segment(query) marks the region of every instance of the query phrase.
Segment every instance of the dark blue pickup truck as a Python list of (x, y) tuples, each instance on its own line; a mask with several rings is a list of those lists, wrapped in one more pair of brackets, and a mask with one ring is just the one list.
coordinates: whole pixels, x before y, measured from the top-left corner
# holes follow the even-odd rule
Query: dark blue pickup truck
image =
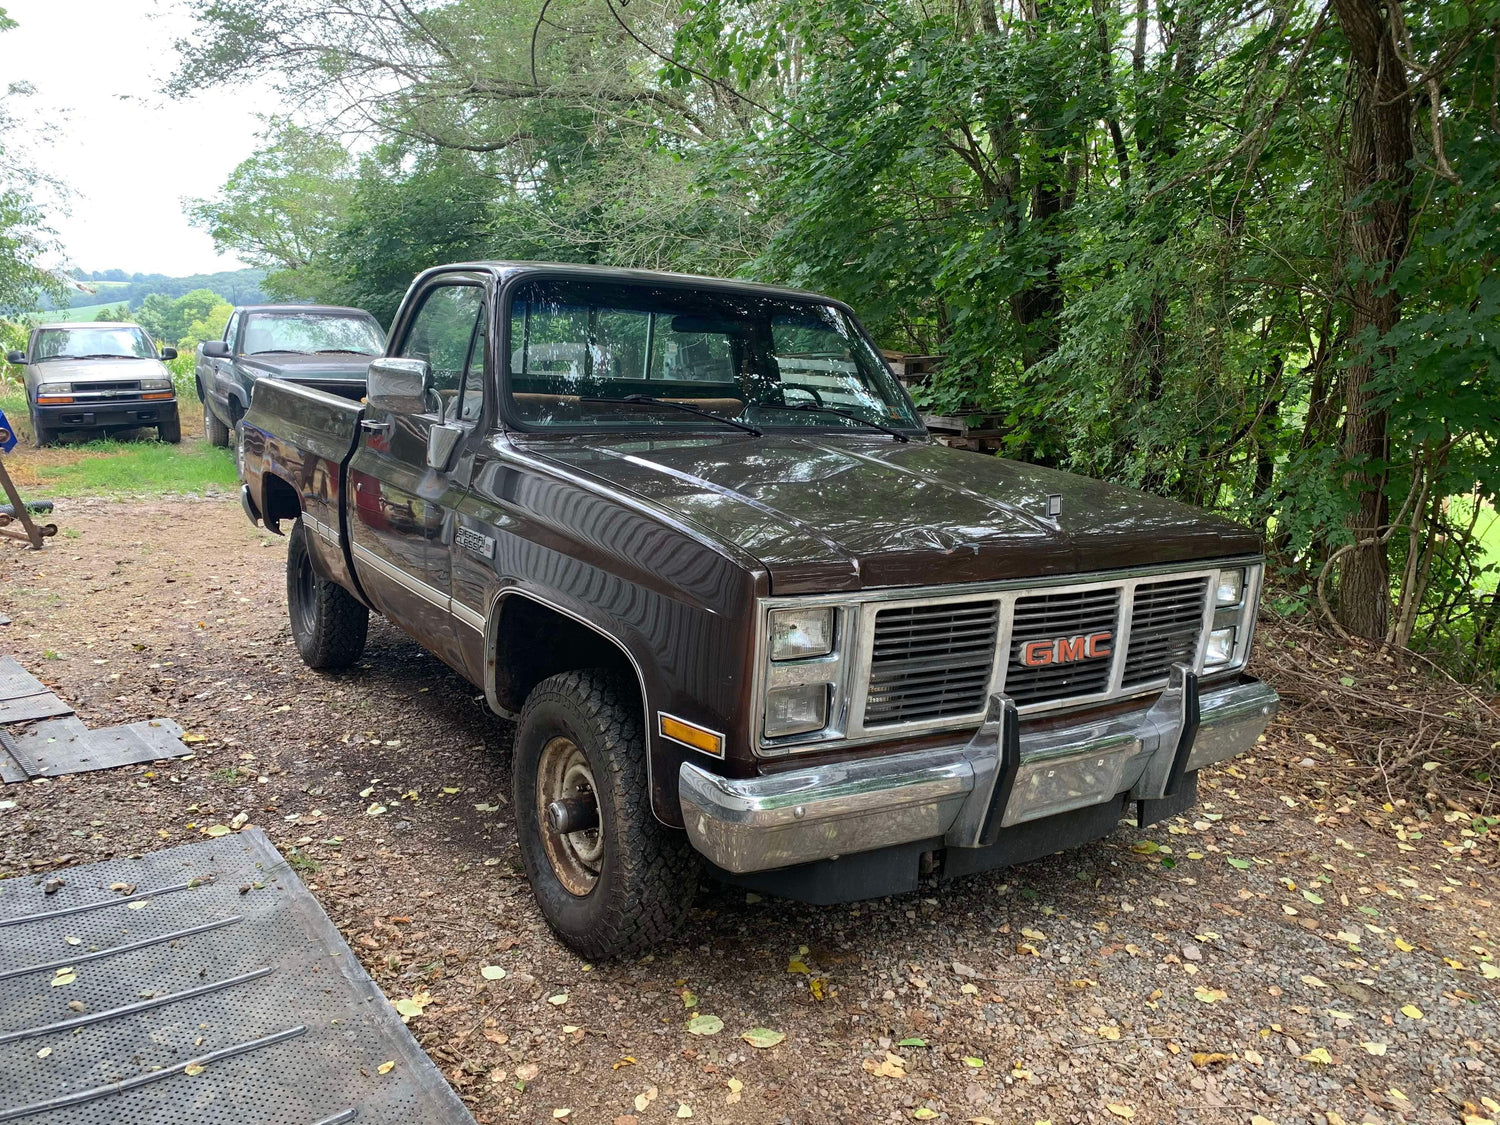
[(375, 317), (360, 308), (288, 305), (258, 305), (234, 309), (221, 340), (206, 341), (198, 347), (195, 377), (204, 412), (205, 434), (213, 444), (224, 447), (240, 419), (249, 411), (255, 381), (270, 376), (357, 400), (364, 394), (366, 371), (371, 360), (384, 350), (384, 333)]

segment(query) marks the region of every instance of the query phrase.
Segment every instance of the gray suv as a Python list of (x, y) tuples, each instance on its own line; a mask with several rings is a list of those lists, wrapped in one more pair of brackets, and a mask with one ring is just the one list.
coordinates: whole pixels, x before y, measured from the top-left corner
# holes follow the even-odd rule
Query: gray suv
[(49, 444), (63, 431), (94, 431), (104, 434), (127, 429), (155, 427), (161, 441), (175, 443), (182, 439), (178, 407), (172, 376), (162, 361), (177, 357), (175, 348), (158, 349), (143, 328), (129, 323), (80, 322), (41, 325), (33, 329), (25, 352), (13, 350), (6, 355), (9, 363), (25, 366), (25, 385), (35, 441), (39, 447)]

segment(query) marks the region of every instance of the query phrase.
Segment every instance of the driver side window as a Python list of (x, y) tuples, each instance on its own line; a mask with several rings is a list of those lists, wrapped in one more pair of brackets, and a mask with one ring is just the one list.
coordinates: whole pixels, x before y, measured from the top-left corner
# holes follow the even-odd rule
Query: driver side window
[(431, 372), (432, 386), (440, 401), (441, 417), (446, 420), (472, 422), (478, 420), (482, 411), (484, 362), (486, 341), (483, 290), (474, 284), (453, 284), (436, 287), (428, 291), (402, 342), (398, 356), (426, 361)]

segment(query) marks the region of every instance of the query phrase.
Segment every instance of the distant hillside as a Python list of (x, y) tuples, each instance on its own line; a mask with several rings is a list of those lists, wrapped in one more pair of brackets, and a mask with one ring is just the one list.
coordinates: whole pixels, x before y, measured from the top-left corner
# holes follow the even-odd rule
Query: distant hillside
[(158, 274), (126, 274), (123, 270), (73, 271), (72, 277), (94, 289), (94, 293), (72, 292), (63, 307), (44, 299), (43, 308), (47, 310), (89, 308), (103, 304), (114, 306), (124, 303), (136, 308), (145, 296), (159, 294), (175, 299), (193, 290), (208, 289), (218, 294), (232, 305), (261, 303), (268, 299), (260, 287), (267, 272), (259, 268), (177, 277)]

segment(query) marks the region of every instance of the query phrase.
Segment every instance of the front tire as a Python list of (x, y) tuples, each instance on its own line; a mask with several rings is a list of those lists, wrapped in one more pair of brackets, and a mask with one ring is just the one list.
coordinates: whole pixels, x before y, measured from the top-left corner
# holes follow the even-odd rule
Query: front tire
[[(546, 921), (569, 947), (585, 958), (600, 959), (630, 955), (670, 939), (684, 923), (695, 895), (698, 864), (686, 834), (662, 825), (652, 815), (640, 699), (624, 678), (609, 671), (562, 672), (539, 683), (528, 696), (520, 717), (513, 758), (513, 792), (521, 854), (536, 899)], [(590, 802), (597, 816), (597, 829), (562, 834), (549, 825), (548, 806), (559, 798)]]
[(229, 431), (227, 425), (219, 420), (213, 411), (206, 397), (203, 402), (205, 436), (213, 446), (221, 447), (227, 447), (229, 443)]
[(292, 635), (301, 658), (308, 667), (317, 670), (335, 670), (350, 667), (362, 654), (366, 645), (369, 610), (340, 586), (317, 576), (308, 550), (304, 525), (299, 518), (289, 537), (287, 568), (287, 593)]
[(181, 430), (181, 423), (179, 418), (174, 417), (170, 422), (163, 422), (158, 425), (158, 438), (163, 443), (176, 444), (180, 443), (182, 435)]

